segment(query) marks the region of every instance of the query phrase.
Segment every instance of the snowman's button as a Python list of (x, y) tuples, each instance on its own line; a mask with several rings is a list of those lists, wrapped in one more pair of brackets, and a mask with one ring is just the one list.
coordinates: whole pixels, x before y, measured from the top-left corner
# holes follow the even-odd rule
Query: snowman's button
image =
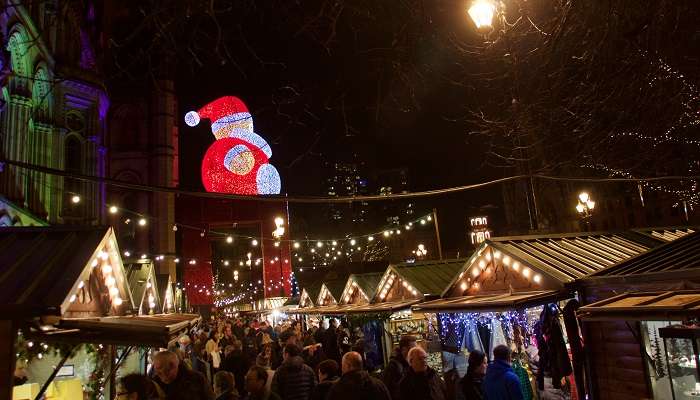
[(238, 175), (245, 175), (250, 172), (255, 164), (255, 159), (249, 148), (244, 145), (239, 144), (230, 149), (226, 154), (224, 158), (224, 166), (230, 171)]

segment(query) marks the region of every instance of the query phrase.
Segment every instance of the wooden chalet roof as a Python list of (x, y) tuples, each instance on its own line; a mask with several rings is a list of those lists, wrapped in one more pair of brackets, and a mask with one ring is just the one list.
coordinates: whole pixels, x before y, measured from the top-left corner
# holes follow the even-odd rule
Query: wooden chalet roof
[(493, 312), (518, 309), (551, 302), (570, 297), (567, 293), (554, 290), (537, 291), (468, 296), (433, 300), (417, 304), (412, 306), (412, 311), (425, 312)]
[(339, 300), (338, 301), (342, 303), (347, 303), (343, 297), (351, 294), (353, 287), (353, 282), (362, 291), (369, 301), (373, 298), (375, 294), (383, 273), (379, 272), (372, 272), (374, 273), (356, 274), (351, 274), (348, 278), (347, 282)]
[[(317, 302), (319, 294), (321, 289), (322, 283), (320, 282), (316, 282), (302, 288), (302, 295), (303, 297), (304, 291), (312, 303), (313, 305)], [(300, 302), (301, 300), (301, 295), (300, 297)]]
[(43, 341), (70, 343), (98, 343), (122, 345), (140, 345), (166, 348), (179, 337), (200, 321), (201, 316), (193, 314), (158, 314), (154, 315), (125, 316), (94, 318), (62, 319), (56, 327), (45, 331), (32, 329), (26, 331), (29, 337), (39, 338)]
[(697, 227), (661, 227), (657, 228), (645, 228), (635, 229), (632, 231), (636, 232), (653, 237), (653, 238), (661, 240), (665, 242), (670, 242), (692, 233), (696, 232), (700, 229)]
[[(474, 294), (482, 288), (475, 285), (488, 283), (489, 271), (506, 275), (497, 286), (501, 292), (513, 291), (558, 290), (575, 280), (604, 269), (645, 252), (654, 247), (661, 245), (664, 241), (636, 232), (623, 231), (619, 232), (592, 232), (505, 237), (488, 239), (482, 243), (442, 295), (444, 297), (450, 297), (462, 294)], [(490, 283), (486, 286), (494, 286)]]
[(583, 320), (676, 320), (691, 317), (696, 318), (700, 316), (700, 290), (689, 290), (685, 291), (629, 292), (580, 307), (577, 313)]
[(645, 276), (652, 274), (666, 274), (674, 272), (690, 271), (695, 270), (700, 278), (700, 231), (683, 236), (676, 240), (667, 243), (643, 254), (610, 267), (591, 274), (590, 278), (608, 277)]
[[(336, 279), (322, 282), (322, 285), (325, 286), (328, 291), (334, 299), (338, 302), (340, 301), (342, 293), (345, 287), (347, 280), (347, 275), (344, 279)], [(320, 297), (323, 291), (320, 289), (318, 294), (317, 299), (314, 303), (317, 304), (321, 300)]]
[(389, 269), (393, 269), (398, 275), (408, 282), (419, 292), (424, 296), (433, 295), (440, 295), (446, 288), (465, 264), (466, 259), (453, 259), (449, 260), (436, 260), (413, 263), (404, 263), (390, 266)]
[(594, 233), (583, 233), (493, 238), (485, 242), (485, 246), (491, 246), (515, 257), (564, 283), (572, 281), (608, 267), (645, 252), (661, 244), (661, 240), (630, 232), (598, 232)]
[[(112, 234), (111, 228), (105, 227), (13, 227), (0, 229), (0, 315), (5, 318), (25, 318), (44, 315), (62, 315), (62, 306), (66, 307), (68, 298), (88, 264), (98, 251), (98, 247)], [(124, 301), (131, 300), (124, 297)]]
[(394, 312), (410, 308), (410, 306), (419, 302), (419, 300), (404, 300), (400, 301), (387, 302), (359, 305), (355, 304), (335, 305), (305, 308), (288, 311), (288, 313), (293, 314), (329, 315), (339, 315), (352, 314)]
[[(173, 290), (170, 284), (170, 278), (168, 274), (156, 274), (157, 303), (160, 309), (165, 313), (165, 301), (168, 290)], [(171, 299), (171, 307), (173, 306), (172, 303), (174, 303), (174, 293), (173, 291)]]
[(127, 276), (133, 299), (134, 299), (134, 308), (138, 311), (139, 307), (143, 304), (143, 301), (146, 291), (148, 279), (151, 278), (152, 284), (156, 284), (152, 263), (133, 263), (125, 266)]

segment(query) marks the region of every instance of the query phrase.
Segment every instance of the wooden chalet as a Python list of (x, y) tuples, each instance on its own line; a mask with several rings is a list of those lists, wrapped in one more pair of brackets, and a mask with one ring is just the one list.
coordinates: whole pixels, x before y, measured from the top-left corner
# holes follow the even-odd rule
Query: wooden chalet
[(298, 308), (301, 309), (307, 308), (314, 307), (316, 301), (317, 301), (322, 284), (319, 281), (303, 288), (302, 289), (300, 296)]
[[(666, 352), (659, 331), (669, 325), (697, 321), (700, 316), (700, 233), (688, 228), (676, 231), (652, 230), (646, 232), (657, 238), (664, 237), (668, 238), (665, 244), (638, 256), (592, 274), (578, 281), (576, 285), (583, 306), (579, 310), (587, 357), (586, 361), (588, 386), (594, 399), (673, 399), (668, 371), (664, 373)], [(681, 382), (680, 378), (673, 383)]]
[(348, 278), (340, 298), (339, 304), (369, 304), (371, 300), (374, 296), (380, 281), (383, 274), (380, 271), (375, 273), (355, 274), (351, 274)]
[(167, 314), (175, 312), (175, 301), (176, 297), (175, 292), (172, 281), (169, 274), (156, 274), (156, 291), (161, 308), (160, 309), (163, 314)]
[[(166, 347), (200, 318), (195, 315), (171, 315), (133, 316), (134, 305), (114, 232), (110, 227), (76, 227), (20, 227), (0, 229), (0, 260), (0, 380), (0, 400), (12, 399), (12, 379), (15, 362), (14, 342), (20, 329), (23, 336), (40, 342), (72, 344), (91, 343), (128, 346), (141, 345)], [(65, 357), (55, 368), (39, 394), (44, 392), (66, 359)]]
[(323, 306), (336, 305), (340, 303), (342, 293), (345, 287), (347, 280), (347, 276), (322, 282), (318, 297), (315, 303), (319, 307)]
[(160, 309), (161, 300), (158, 294), (155, 270), (154, 264), (147, 260), (139, 260), (140, 262), (131, 263), (125, 266), (126, 272), (134, 303), (134, 308), (138, 315), (147, 315), (157, 313)]

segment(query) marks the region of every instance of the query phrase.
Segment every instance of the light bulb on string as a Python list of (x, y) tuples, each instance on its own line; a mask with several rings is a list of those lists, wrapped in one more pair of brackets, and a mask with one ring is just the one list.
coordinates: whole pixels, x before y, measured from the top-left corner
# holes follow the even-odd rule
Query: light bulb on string
[(145, 226), (147, 224), (147, 220), (144, 218), (140, 218), (138, 221), (138, 225), (141, 226)]
[(113, 205), (109, 207), (109, 213), (112, 214), (116, 214), (118, 212), (118, 208), (115, 206)]

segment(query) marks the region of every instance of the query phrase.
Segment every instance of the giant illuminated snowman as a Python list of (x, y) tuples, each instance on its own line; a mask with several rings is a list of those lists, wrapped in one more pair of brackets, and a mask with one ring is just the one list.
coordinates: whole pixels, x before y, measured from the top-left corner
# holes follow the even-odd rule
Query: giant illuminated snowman
[(213, 192), (253, 195), (280, 194), (281, 182), (278, 170), (268, 162), (272, 154), (268, 143), (253, 131), (253, 121), (247, 107), (238, 97), (226, 96), (213, 101), (196, 111), (190, 111), (185, 116), (185, 123), (190, 126), (197, 126), (202, 119), (209, 119), (211, 123), (211, 130), (217, 140), (209, 147), (202, 161), (202, 180), (206, 191)]

